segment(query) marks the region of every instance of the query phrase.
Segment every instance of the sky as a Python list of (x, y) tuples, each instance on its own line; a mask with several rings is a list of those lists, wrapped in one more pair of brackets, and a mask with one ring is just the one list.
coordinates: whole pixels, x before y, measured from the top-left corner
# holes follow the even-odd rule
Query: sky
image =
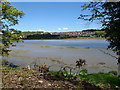
[(90, 12), (88, 11), (81, 11), (81, 5), (82, 5), (88, 2), (81, 2), (11, 2), (11, 5), (17, 8), (18, 10), (23, 11), (24, 11), (25, 14), (22, 19), (21, 17), (19, 20), (19, 24), (14, 26), (15, 29), (23, 31), (37, 31), (54, 32), (61, 32), (76, 31), (80, 31), (88, 29), (97, 29), (101, 28), (101, 24), (100, 23), (96, 21), (92, 23), (93, 22), (83, 21), (85, 20), (76, 19), (78, 18), (80, 14), (90, 14)]

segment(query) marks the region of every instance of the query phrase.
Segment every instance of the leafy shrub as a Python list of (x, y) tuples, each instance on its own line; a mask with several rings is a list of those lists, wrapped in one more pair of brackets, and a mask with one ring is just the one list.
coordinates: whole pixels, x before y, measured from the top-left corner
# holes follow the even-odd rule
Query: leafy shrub
[(86, 69), (82, 69), (84, 70), (81, 70), (79, 74), (82, 75), (84, 75), (88, 73)]
[(65, 78), (63, 79), (69, 79), (73, 77), (74, 76), (68, 73), (69, 72), (61, 71), (49, 71), (52, 76), (63, 77)]
[(101, 73), (103, 72), (97, 73), (93, 73), (89, 74), (88, 75), (87, 70), (84, 70), (80, 71), (80, 72), (78, 77), (82, 79), (83, 80), (85, 80), (96, 85), (102, 85), (103, 88), (116, 88), (116, 86), (119, 86), (120, 88), (120, 78), (116, 76), (117, 74), (117, 72), (115, 71), (111, 71), (107, 73)]
[(117, 71), (109, 71), (108, 73), (112, 75), (117, 75)]

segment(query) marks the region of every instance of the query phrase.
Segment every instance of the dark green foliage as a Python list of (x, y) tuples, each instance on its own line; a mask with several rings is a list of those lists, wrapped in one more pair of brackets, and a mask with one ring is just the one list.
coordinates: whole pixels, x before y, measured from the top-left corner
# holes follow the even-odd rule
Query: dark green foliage
[(116, 86), (119, 86), (120, 88), (120, 79), (118, 76), (117, 78), (116, 71), (111, 71), (107, 73), (101, 73), (103, 72), (97, 73), (90, 73), (92, 74), (87, 73), (87, 71), (86, 70), (82, 70), (82, 72), (81, 70), (78, 76), (80, 79), (85, 80), (96, 85), (102, 85), (103, 88), (116, 88)]
[(26, 39), (59, 39), (61, 37), (59, 35), (55, 35), (47, 34), (34, 34), (32, 35), (28, 35)]
[(68, 72), (62, 71), (50, 71), (50, 74), (53, 76), (57, 76), (62, 77), (68, 75)]
[[(102, 88), (116, 88), (116, 86), (120, 87), (120, 79), (117, 75), (117, 72), (115, 71), (111, 71), (107, 73), (100, 72), (98, 73), (88, 73), (86, 69), (83, 70), (82, 70), (77, 74), (76, 74), (76, 78), (80, 78), (82, 80), (86, 81), (90, 83), (101, 87)], [(61, 77), (65, 79), (73, 79), (75, 76), (74, 77), (75, 72), (74, 74), (69, 74), (68, 72), (62, 71), (49, 71), (51, 75), (57, 77), (61, 78)]]
[(13, 42), (17, 41), (16, 42), (22, 41), (21, 37), (20, 39), (21, 34), (22, 36), (21, 31), (18, 31), (10, 27), (15, 25), (18, 24), (18, 20), (19, 22), (18, 18), (21, 18), (24, 14), (24, 12), (22, 11), (17, 10), (15, 7), (11, 6), (11, 5), (10, 3), (6, 1), (2, 1), (1, 4), (2, 7), (1, 6), (0, 8), (2, 8), (2, 13), (1, 18), (2, 18), (1, 23), (2, 24), (1, 27), (0, 31), (2, 34), (2, 49), (1, 47), (2, 52), (2, 56), (6, 56), (8, 55), (10, 51), (9, 48), (10, 46), (14, 46), (13, 43)]
[(117, 71), (109, 71), (108, 73), (111, 75), (117, 75)]
[(50, 71), (50, 74), (53, 76), (58, 75), (59, 76), (63, 76), (63, 71)]
[(53, 77), (54, 76), (61, 78), (68, 79), (72, 79), (73, 77), (73, 75), (68, 73), (69, 72), (61, 71), (50, 71), (50, 73)]
[(89, 15), (80, 14), (80, 17), (77, 19), (81, 19), (91, 21), (98, 20), (102, 23), (103, 29), (101, 30), (105, 30), (106, 35), (105, 33), (105, 35), (107, 39), (110, 43), (110, 46), (109, 44), (108, 48), (113, 49), (115, 50), (113, 51), (115, 51), (118, 56), (119, 54), (118, 61), (120, 64), (120, 29), (119, 31), (120, 27), (120, 1), (117, 2), (94, 2), (88, 3), (82, 6), (82, 10), (88, 10), (92, 12), (92, 13), (93, 14)]
[(84, 69), (80, 71), (79, 74), (80, 75), (84, 76), (87, 75), (87, 71), (88, 70)]
[(89, 29), (85, 30), (82, 30), (82, 32), (90, 32), (88, 31), (92, 32), (99, 31), (99, 29)]
[(2, 55), (4, 56), (8, 55), (8, 52), (12, 51), (10, 50), (9, 49), (10, 45), (14, 46), (16, 46), (12, 43), (16, 41), (17, 42), (22, 41), (22, 39), (20, 39), (21, 33), (22, 32), (12, 29), (8, 29), (10, 30), (3, 30), (2, 33), (3, 34), (2, 39), (2, 44), (4, 45), (2, 49)]
[(106, 35), (105, 31), (99, 30), (101, 31), (96, 31), (94, 35), (97, 37), (105, 37), (105, 33)]
[(22, 34), (25, 36), (23, 39), (62, 39), (73, 38), (77, 38), (77, 36), (73, 36), (65, 35), (53, 35), (49, 33), (45, 34), (32, 34), (34, 33), (30, 34), (28, 32), (28, 35), (26, 35)]

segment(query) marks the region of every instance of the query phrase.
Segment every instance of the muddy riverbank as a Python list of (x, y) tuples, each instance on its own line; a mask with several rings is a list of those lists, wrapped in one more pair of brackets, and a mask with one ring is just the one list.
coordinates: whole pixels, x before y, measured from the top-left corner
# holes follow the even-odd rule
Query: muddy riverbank
[(104, 48), (100, 48), (86, 47), (73, 47), (67, 46), (69, 47), (61, 46), (49, 46), (41, 45), (26, 44), (22, 45), (18, 45), (17, 47), (11, 47), (12, 51), (7, 59), (12, 62), (19, 65), (19, 66), (24, 67), (28, 65), (28, 64), (31, 65), (35, 63), (42, 65), (44, 63), (45, 63), (49, 66), (51, 66), (51, 68), (49, 69), (56, 70), (61, 69), (59, 68), (66, 65), (70, 66), (75, 67), (76, 61), (77, 60), (80, 58), (83, 59), (85, 59), (87, 63), (87, 65), (82, 68), (84, 68), (88, 70), (90, 72), (100, 72), (98, 71), (106, 72), (112, 70), (117, 70), (117, 60), (113, 57), (102, 52), (110, 53), (108, 54), (114, 55), (116, 54), (111, 51), (112, 50), (108, 50)]

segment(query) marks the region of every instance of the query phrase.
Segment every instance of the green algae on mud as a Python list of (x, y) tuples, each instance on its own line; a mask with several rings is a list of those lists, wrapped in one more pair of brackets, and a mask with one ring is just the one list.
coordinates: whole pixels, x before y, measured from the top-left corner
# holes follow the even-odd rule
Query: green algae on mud
[[(84, 68), (88, 69), (89, 72), (95, 72), (102, 71), (104, 68), (104, 72), (112, 70), (117, 70), (116, 60), (110, 56), (103, 53), (99, 50), (97, 48), (87, 47), (88, 48), (80, 47), (70, 47), (69, 45), (68, 49), (66, 46), (51, 46), (49, 47), (51, 48), (46, 48), (50, 46), (46, 46), (45, 48), (44, 45), (41, 45), (28, 44), (22, 47), (18, 47), (12, 48), (12, 50), (9, 56), (9, 59), (14, 63), (22, 65), (20, 66), (25, 66), (35, 61), (42, 63), (47, 63), (45, 64), (51, 65), (55, 64), (59, 66), (59, 64), (62, 65), (62, 63), (67, 64), (67, 65), (74, 64), (76, 60), (80, 59), (78, 58), (85, 59), (87, 62), (87, 66)], [(99, 48), (104, 51), (112, 54), (113, 55), (115, 54), (111, 52), (113, 51), (107, 50), (104, 48)], [(101, 65), (97, 63), (103, 62), (107, 64), (104, 65)], [(59, 68), (60, 67), (56, 68), (54, 66), (53, 71), (55, 68), (55, 70)]]
[(67, 47), (65, 48), (75, 49), (79, 49), (76, 47), (69, 46), (71, 47)]
[(91, 49), (93, 47), (84, 47), (84, 49)]

